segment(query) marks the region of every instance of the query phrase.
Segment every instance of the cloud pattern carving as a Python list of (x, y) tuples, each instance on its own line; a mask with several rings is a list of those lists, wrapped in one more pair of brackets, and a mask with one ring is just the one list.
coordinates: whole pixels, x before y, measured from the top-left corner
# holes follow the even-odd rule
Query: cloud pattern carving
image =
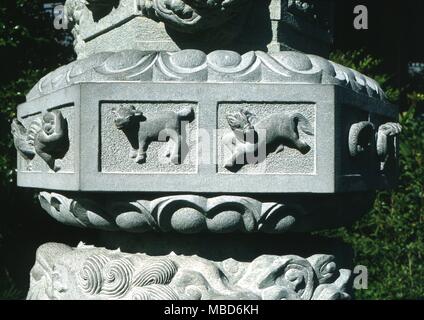
[(279, 256), (263, 255), (250, 262), (241, 262), (231, 259), (216, 262), (197, 256), (183, 256), (172, 253), (166, 256), (151, 257), (144, 254), (126, 254), (119, 250), (113, 251), (80, 244), (76, 249), (60, 244), (49, 243), (38, 248), (36, 263), (31, 272), (31, 284), (27, 299), (71, 299), (76, 297), (90, 300), (211, 300), (215, 299), (250, 300), (324, 300), (350, 299), (348, 288), (352, 271), (337, 267), (334, 256), (321, 254), (312, 256), (306, 259), (295, 255)]

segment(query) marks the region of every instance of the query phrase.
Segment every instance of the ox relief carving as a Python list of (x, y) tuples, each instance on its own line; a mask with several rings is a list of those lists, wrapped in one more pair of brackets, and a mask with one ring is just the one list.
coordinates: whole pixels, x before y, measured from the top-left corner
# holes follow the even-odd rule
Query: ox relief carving
[(381, 170), (384, 170), (388, 162), (392, 159), (396, 160), (397, 154), (397, 147), (398, 143), (397, 140), (402, 130), (402, 126), (398, 123), (389, 122), (379, 126), (377, 132), (374, 124), (369, 121), (361, 121), (363, 122), (356, 123), (351, 126), (349, 133), (349, 152), (352, 157), (357, 157), (363, 154), (370, 154), (370, 152), (375, 152), (381, 164)]
[(68, 123), (60, 111), (56, 111), (47, 112), (43, 115), (33, 120), (27, 129), (18, 119), (14, 119), (12, 125), (12, 133), (14, 140), (14, 144), (18, 152), (28, 163), (28, 169), (31, 170), (31, 162), (37, 154), (50, 168), (56, 172), (60, 170), (60, 167), (56, 165), (56, 160), (64, 158), (69, 149)]
[(188, 106), (177, 112), (171, 111), (165, 111), (145, 116), (141, 110), (132, 105), (122, 105), (112, 109), (115, 126), (125, 134), (131, 146), (129, 157), (139, 164), (146, 163), (148, 146), (153, 142), (168, 142), (168, 148), (165, 156), (170, 159), (170, 162), (176, 165), (181, 164), (182, 156), (181, 147), (182, 141), (181, 137), (182, 121), (191, 123), (194, 119), (194, 111), (193, 107)]
[(237, 113), (228, 113), (226, 117), (232, 132), (223, 136), (222, 141), (225, 147), (229, 148), (231, 155), (224, 161), (224, 167), (229, 170), (236, 171), (247, 163), (252, 164), (251, 161), (261, 162), (265, 160), (268, 154), (274, 151), (277, 153), (283, 152), (286, 147), (298, 150), (302, 154), (307, 154), (311, 149), (310, 145), (301, 139), (299, 134), (299, 130), (308, 135), (313, 136), (315, 131), (308, 119), (300, 113), (296, 112), (292, 112), (274, 113), (260, 119), (246, 108), (241, 108)]

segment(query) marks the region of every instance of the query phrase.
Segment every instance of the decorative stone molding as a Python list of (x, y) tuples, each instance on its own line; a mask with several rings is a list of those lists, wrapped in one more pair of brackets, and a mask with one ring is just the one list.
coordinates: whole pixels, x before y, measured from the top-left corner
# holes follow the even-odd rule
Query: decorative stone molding
[(325, 300), (350, 299), (347, 289), (351, 275), (351, 270), (338, 268), (334, 256), (318, 254), (306, 259), (295, 255), (279, 256), (261, 256), (250, 262), (242, 262), (231, 259), (220, 261), (212, 261), (196, 256), (185, 256), (172, 253), (166, 256), (151, 257), (144, 254), (126, 254), (119, 250), (111, 251), (82, 244), (74, 249), (64, 245), (49, 243), (38, 248), (36, 262), (31, 272), (30, 289), (27, 298), (40, 300), (67, 299), (106, 300), (112, 299), (129, 300), (215, 300), (224, 299), (241, 300)]
[(249, 233), (261, 232), (270, 233), (282, 233), (290, 230), (295, 225), (296, 217), (306, 214), (301, 206), (272, 202), (261, 202), (252, 198), (235, 196), (223, 196), (208, 198), (202, 196), (186, 195), (164, 197), (153, 200), (126, 201), (117, 199), (107, 200), (103, 203), (92, 198), (84, 197), (77, 199), (72, 199), (56, 193), (40, 192), (39, 198), (42, 208), (55, 219), (65, 224), (80, 227), (88, 227), (101, 229), (139, 233), (150, 231), (175, 232), (191, 234), (204, 232), (219, 233), (244, 232)]
[(198, 50), (183, 50), (175, 53), (165, 52), (146, 52), (134, 50), (115, 53), (101, 53), (93, 55), (88, 58), (75, 61), (52, 72), (39, 81), (27, 96), (28, 101), (78, 83), (91, 82), (123, 81), (158, 82), (231, 82), (299, 84), (335, 84), (377, 99), (385, 100), (385, 95), (377, 82), (353, 70), (317, 56), (288, 51), (269, 54), (261, 51), (249, 52), (243, 55), (230, 51), (217, 51), (207, 54)]
[(36, 155), (43, 159), (52, 170), (59, 171), (61, 168), (55, 165), (55, 161), (64, 157), (68, 151), (69, 147), (68, 124), (60, 111), (54, 110), (36, 118), (32, 121), (28, 129), (17, 119), (14, 119), (11, 128), (15, 146), (20, 155), (28, 162), (28, 169), (31, 170), (31, 162)]
[(87, 194), (66, 195), (50, 192), (40, 192), (38, 197), (42, 208), (53, 218), (64, 224), (81, 228), (91, 228), (112, 231), (123, 231), (131, 233), (162, 232), (170, 232), (186, 234), (195, 234), (210, 233), (215, 234), (248, 233), (283, 234), (289, 232), (308, 232), (346, 225), (353, 221), (363, 214), (374, 202), (374, 196), (361, 193), (344, 196), (307, 196), (283, 198), (279, 195), (265, 201), (245, 196), (226, 195), (214, 197), (210, 197), (194, 195), (178, 195), (155, 198), (148, 200), (145, 194), (143, 200), (131, 195), (119, 196), (107, 196)]

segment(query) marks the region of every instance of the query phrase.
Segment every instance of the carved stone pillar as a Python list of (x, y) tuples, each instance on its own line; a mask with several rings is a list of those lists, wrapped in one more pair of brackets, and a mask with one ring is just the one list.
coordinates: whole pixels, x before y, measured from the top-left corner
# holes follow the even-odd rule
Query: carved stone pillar
[[(340, 252), (333, 253), (327, 243), (311, 252), (305, 233), (350, 224), (372, 207), (374, 190), (391, 187), (396, 182), (398, 137), (401, 128), (397, 123), (398, 109), (387, 102), (384, 93), (375, 81), (357, 72), (311, 53), (325, 54), (331, 39), (331, 7), (312, 5), (308, 1), (202, 0), (89, 1), (67, 0), (66, 6), (79, 59), (45, 76), (27, 95), (27, 102), (19, 106), (12, 129), (18, 154), (18, 186), (38, 189), (41, 206), (54, 218), (63, 223), (82, 228), (95, 228), (114, 232), (95, 247), (82, 244), (74, 249), (62, 244), (47, 244), (39, 248), (28, 298), (37, 299), (345, 299), (350, 297), (350, 268)], [(123, 252), (102, 249), (122, 247)], [(286, 234), (299, 233), (295, 241)], [(299, 250), (299, 238), (306, 242)]]

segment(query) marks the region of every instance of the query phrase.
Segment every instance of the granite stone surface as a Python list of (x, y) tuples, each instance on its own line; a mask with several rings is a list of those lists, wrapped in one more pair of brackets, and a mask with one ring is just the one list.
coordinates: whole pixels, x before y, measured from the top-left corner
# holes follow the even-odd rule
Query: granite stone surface
[(211, 261), (195, 256), (176, 255), (174, 252), (167, 256), (159, 256), (151, 257), (144, 254), (124, 254), (120, 250), (110, 251), (81, 244), (75, 249), (61, 244), (50, 243), (38, 248), (36, 263), (31, 272), (31, 288), (26, 299), (33, 300), (64, 300), (68, 299), (85, 300), (294, 300), (345, 300), (350, 298), (347, 288), (351, 275), (351, 270), (338, 268), (334, 255), (314, 255), (306, 259), (295, 255), (279, 256), (261, 256), (251, 261), (241, 262), (231, 258), (221, 261)]
[(245, 52), (252, 50), (262, 50), (272, 52), (287, 50), (295, 50), (327, 56), (332, 42), (333, 27), (332, 14), (334, 5), (330, 2), (317, 2), (293, 0), (231, 0), (195, 1), (183, 0), (179, 1), (155, 0), (126, 0), (101, 2), (77, 0), (67, 0), (65, 6), (66, 16), (75, 39), (74, 46), (79, 58), (84, 58), (96, 53), (135, 49), (146, 51), (177, 51), (183, 49), (198, 49), (208, 52), (218, 49), (224, 49)]
[(402, 129), (398, 122), (398, 108), (389, 103), (377, 81), (327, 59), (333, 32), (333, 3), (326, 1), (275, 0), (66, 0), (65, 9), (78, 59), (44, 76), (27, 95), (27, 101), (19, 106), (11, 131), (18, 156), (17, 182), (19, 186), (37, 190), (41, 207), (57, 221), (74, 227), (104, 230), (95, 246), (80, 244), (76, 249), (64, 244), (48, 243), (38, 248), (27, 299), (142, 300), (260, 299), (265, 300), (327, 300), (351, 298), (351, 255), (346, 247), (336, 245), (337, 251), (304, 233), (350, 225), (372, 208), (376, 190), (395, 186), (398, 173), (399, 137)]
[[(372, 120), (373, 133), (384, 123), (396, 122), (397, 109), (384, 101), (334, 85), (313, 84), (239, 83), (180, 83), (98, 82), (77, 84), (30, 101), (22, 105), (18, 110), (19, 119), (33, 112), (40, 112), (69, 103), (75, 104), (75, 111), (76, 134), (84, 138), (74, 145), (75, 166), (79, 169), (78, 173), (71, 174), (59, 171), (42, 174), (26, 170), (18, 173), (18, 185), (23, 186), (55, 190), (78, 191), (175, 192), (191, 193), (194, 189), (198, 192), (238, 194), (258, 193), (326, 193), (370, 190), (389, 187), (394, 184), (396, 173), (384, 166), (379, 158), (373, 135), (369, 135), (366, 139), (368, 145), (359, 156), (352, 156), (349, 151), (349, 138), (355, 145), (355, 136), (350, 137), (350, 129), (355, 123)], [(248, 106), (259, 118), (281, 112), (296, 112), (306, 115), (313, 129), (313, 135), (308, 135), (299, 129), (300, 139), (305, 140), (311, 148), (306, 154), (287, 146), (278, 155), (272, 148), (266, 160), (256, 165), (247, 165), (237, 171), (223, 167), (223, 148), (220, 129), (230, 130), (224, 119), (225, 108), (234, 111)], [(157, 157), (159, 150), (166, 153), (167, 143), (153, 142), (147, 151), (147, 163), (136, 163), (128, 157), (130, 146), (124, 134), (117, 129), (112, 120), (108, 105), (123, 104), (149, 107), (149, 111), (165, 105), (177, 112), (182, 104), (196, 106), (195, 119), (188, 126), (185, 141), (188, 146), (188, 155), (182, 164), (177, 165), (167, 162), (165, 156)], [(397, 150), (391, 147), (389, 163), (396, 163)], [(387, 145), (395, 146), (397, 139), (393, 136), (387, 140)], [(158, 169), (150, 166), (159, 157)], [(200, 147), (198, 136), (204, 136), (206, 131), (208, 139), (202, 138)], [(169, 173), (166, 178), (162, 177), (163, 172)]]

